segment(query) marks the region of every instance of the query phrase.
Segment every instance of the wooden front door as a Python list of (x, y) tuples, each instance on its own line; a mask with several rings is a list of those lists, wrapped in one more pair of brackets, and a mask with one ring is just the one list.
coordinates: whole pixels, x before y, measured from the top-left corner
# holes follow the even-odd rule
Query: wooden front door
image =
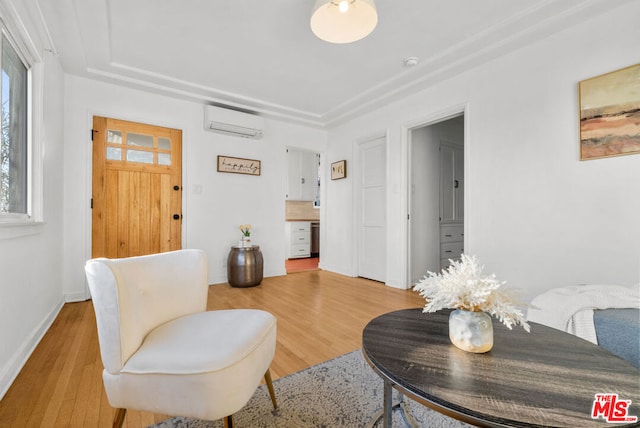
[(94, 116), (93, 121), (92, 257), (119, 258), (177, 250), (181, 248), (182, 192), (181, 173), (181, 131), (172, 129)]

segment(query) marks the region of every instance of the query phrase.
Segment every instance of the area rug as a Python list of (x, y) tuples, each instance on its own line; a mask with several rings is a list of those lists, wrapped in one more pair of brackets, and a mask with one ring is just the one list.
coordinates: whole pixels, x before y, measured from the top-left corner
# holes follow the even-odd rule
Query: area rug
[[(274, 411), (265, 385), (261, 385), (247, 405), (234, 415), (234, 428), (330, 428), (339, 427), (352, 428), (372, 426), (377, 428), (382, 426), (382, 419), (370, 425), (382, 408), (383, 394), (383, 382), (365, 362), (360, 349), (276, 380), (274, 386), (279, 406), (278, 410)], [(453, 428), (470, 427), (470, 426), (429, 409), (407, 398), (404, 398), (405, 411), (417, 427)], [(223, 426), (222, 421), (204, 421), (190, 418), (174, 417), (153, 426), (155, 428), (219, 428)], [(393, 427), (408, 426), (400, 410), (393, 410)], [(394, 390), (394, 404), (400, 400), (400, 394)]]

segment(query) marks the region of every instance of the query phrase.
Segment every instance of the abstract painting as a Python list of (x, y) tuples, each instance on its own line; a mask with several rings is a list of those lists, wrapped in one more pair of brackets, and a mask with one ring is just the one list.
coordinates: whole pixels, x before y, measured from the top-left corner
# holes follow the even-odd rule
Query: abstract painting
[(585, 160), (640, 153), (640, 64), (632, 66), (595, 77), (579, 82), (580, 130), (580, 159)]

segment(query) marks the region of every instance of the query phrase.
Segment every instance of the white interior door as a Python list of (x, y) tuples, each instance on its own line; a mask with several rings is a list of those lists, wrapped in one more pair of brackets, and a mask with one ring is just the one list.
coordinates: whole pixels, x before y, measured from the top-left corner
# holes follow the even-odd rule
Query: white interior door
[(386, 282), (386, 139), (382, 137), (360, 145), (360, 196), (360, 211), (358, 272), (359, 276), (383, 282)]

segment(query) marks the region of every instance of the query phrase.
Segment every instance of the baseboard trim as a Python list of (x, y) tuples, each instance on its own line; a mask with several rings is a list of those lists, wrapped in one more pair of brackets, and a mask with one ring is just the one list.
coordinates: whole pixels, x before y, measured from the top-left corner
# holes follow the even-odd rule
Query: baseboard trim
[(33, 331), (13, 355), (9, 362), (4, 366), (0, 372), (0, 400), (2, 399), (43, 337), (49, 329), (63, 307), (64, 301), (60, 299), (50, 312)]
[(215, 275), (208, 278), (209, 285), (213, 285), (225, 283), (227, 282), (227, 276), (226, 274), (224, 275)]
[(65, 302), (79, 302), (89, 300), (91, 297), (88, 293), (84, 292), (78, 292), (74, 293), (68, 293), (64, 294)]
[(358, 276), (353, 274), (355, 273), (349, 267), (345, 266), (339, 267), (341, 266), (334, 266), (328, 265), (322, 262), (322, 258), (321, 260), (320, 258), (319, 269), (324, 270), (335, 273), (350, 277), (354, 277)]

